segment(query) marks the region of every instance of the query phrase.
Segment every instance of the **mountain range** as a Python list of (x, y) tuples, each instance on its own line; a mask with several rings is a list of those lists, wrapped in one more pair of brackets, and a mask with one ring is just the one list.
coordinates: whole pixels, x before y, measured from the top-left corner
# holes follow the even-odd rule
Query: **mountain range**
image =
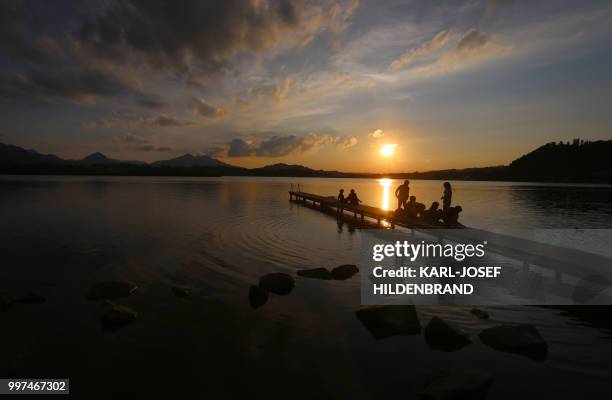
[(349, 178), (376, 178), (387, 177), (401, 179), (470, 180), (500, 180), (562, 182), (593, 182), (612, 183), (612, 140), (586, 141), (576, 139), (571, 142), (550, 142), (518, 158), (507, 165), (478, 168), (455, 169), (419, 172), (409, 172), (385, 174), (369, 173), (351, 173), (335, 171), (316, 170), (300, 165), (279, 163), (263, 167), (250, 169), (231, 165), (207, 156), (187, 154), (171, 159), (152, 162), (118, 160), (112, 159), (98, 152), (89, 155), (79, 160), (65, 160), (55, 155), (45, 154), (15, 146), (0, 143), (0, 174), (45, 174), (122, 175), (214, 176), (232, 175), (253, 176), (320, 177)]

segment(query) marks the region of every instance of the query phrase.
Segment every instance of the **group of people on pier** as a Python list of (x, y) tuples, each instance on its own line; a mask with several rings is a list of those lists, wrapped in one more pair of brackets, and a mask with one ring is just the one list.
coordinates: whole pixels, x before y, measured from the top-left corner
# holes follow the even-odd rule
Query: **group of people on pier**
[[(442, 200), (442, 210), (438, 201), (434, 201), (428, 209), (424, 204), (416, 201), (416, 196), (410, 196), (410, 184), (409, 180), (405, 180), (395, 191), (395, 196), (398, 202), (398, 206), (394, 213), (398, 216), (410, 219), (420, 219), (426, 222), (433, 223), (441, 221), (448, 225), (457, 223), (459, 214), (463, 209), (459, 206), (452, 207), (451, 204), (453, 191), (450, 182), (443, 182), (443, 195), (440, 200)], [(344, 196), (344, 189), (340, 189), (337, 199), (341, 204), (359, 205), (362, 201), (358, 197), (354, 189), (351, 189), (347, 197)], [(340, 213), (342, 208), (337, 208)]]

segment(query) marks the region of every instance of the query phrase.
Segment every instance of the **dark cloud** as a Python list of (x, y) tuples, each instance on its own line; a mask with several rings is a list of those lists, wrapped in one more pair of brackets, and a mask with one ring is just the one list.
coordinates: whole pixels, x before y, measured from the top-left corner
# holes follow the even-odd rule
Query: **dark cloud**
[(164, 146), (156, 146), (148, 144), (146, 145), (135, 146), (131, 147), (131, 149), (139, 151), (154, 152), (169, 152), (174, 150), (170, 147)]
[(228, 157), (241, 157), (253, 155), (255, 151), (251, 144), (248, 143), (242, 139), (236, 139), (230, 140), (229, 147), (227, 154)]
[(178, 127), (189, 126), (195, 123), (191, 121), (183, 121), (176, 118), (168, 115), (162, 114), (155, 118), (150, 124), (154, 126), (167, 127)]
[(301, 1), (275, 0), (264, 1), (250, 0), (228, 0), (218, 1), (184, 0), (178, 3), (170, 0), (149, 1), (145, 0), (134, 0), (130, 1), (110, 1), (102, 13), (95, 18), (91, 18), (82, 25), (79, 36), (83, 42), (93, 47), (97, 53), (113, 57), (117, 54), (141, 56), (151, 65), (157, 67), (177, 67), (184, 70), (189, 68), (190, 59), (194, 57), (202, 68), (210, 71), (218, 69), (238, 51), (258, 51), (272, 44), (281, 38), (284, 33), (298, 28), (301, 24), (300, 13)]
[(226, 115), (227, 111), (223, 108), (212, 105), (201, 99), (193, 99), (194, 107), (193, 109), (194, 113), (202, 117), (211, 119), (221, 117)]
[(473, 28), (466, 33), (460, 40), (457, 45), (456, 49), (460, 52), (470, 52), (482, 47), (489, 42), (490, 38), (484, 33), (477, 29)]
[[(327, 134), (322, 134), (315, 133), (304, 136), (288, 135), (283, 136), (279, 135), (255, 142), (248, 141), (238, 138), (233, 139), (227, 144), (227, 157), (244, 157), (248, 156), (267, 157), (279, 157), (286, 156), (293, 153), (299, 153), (307, 151), (318, 146), (329, 145), (345, 148), (351, 147), (357, 144), (357, 139), (352, 136), (334, 136)], [(215, 148), (217, 156), (224, 155), (221, 148)]]

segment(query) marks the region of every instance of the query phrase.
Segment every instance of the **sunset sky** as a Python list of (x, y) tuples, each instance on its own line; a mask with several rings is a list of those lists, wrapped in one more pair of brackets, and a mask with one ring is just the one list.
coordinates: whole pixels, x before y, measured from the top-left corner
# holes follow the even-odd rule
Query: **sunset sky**
[[(102, 1), (0, 1), (0, 141), (76, 159), (98, 150), (115, 159), (160, 160), (188, 153), (209, 155), (232, 164), (251, 167), (280, 162), (347, 171), (408, 171), (504, 164), (546, 142), (573, 139), (611, 139), (612, 118), (612, 2), (562, 1), (321, 1), (247, 0), (201, 1), (134, 1), (128, 2)], [(384, 144), (393, 145), (394, 154), (385, 158), (379, 151)]]

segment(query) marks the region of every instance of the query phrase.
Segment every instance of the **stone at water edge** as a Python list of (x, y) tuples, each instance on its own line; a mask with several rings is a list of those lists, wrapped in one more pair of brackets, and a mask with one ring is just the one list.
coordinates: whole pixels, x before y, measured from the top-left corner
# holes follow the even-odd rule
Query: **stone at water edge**
[(472, 308), (470, 312), (478, 318), (481, 319), (488, 319), (489, 317), (488, 311), (487, 313), (486, 311), (476, 308)]
[(295, 285), (295, 281), (290, 275), (283, 273), (271, 273), (260, 277), (259, 282), (259, 287), (272, 293), (279, 295), (288, 295), (293, 289)]
[(414, 305), (386, 305), (384, 306), (373, 306), (361, 309), (356, 312), (356, 316), (374, 337), (378, 340), (386, 338), (394, 335), (405, 334), (418, 334), (421, 330), (421, 326)]
[(447, 351), (454, 351), (468, 345), (472, 342), (467, 335), (437, 316), (432, 318), (424, 330), (425, 337), (427, 344), (431, 346), (432, 348)]
[(522, 324), (518, 325), (501, 325), (485, 329), (479, 333), (479, 337), (482, 342), (497, 350), (514, 353), (521, 354), (536, 360), (545, 360), (547, 352), (547, 344), (538, 331), (533, 325), (527, 324)]
[(255, 285), (251, 285), (249, 292), (249, 302), (252, 308), (256, 309), (264, 305), (268, 300), (269, 295), (267, 291)]
[(96, 284), (91, 287), (86, 297), (87, 300), (101, 300), (120, 297), (126, 297), (133, 293), (137, 288), (137, 286), (129, 282), (119, 281), (108, 281), (102, 282)]
[(179, 298), (183, 298), (189, 296), (191, 292), (191, 289), (177, 286), (172, 286), (171, 289), (175, 296)]
[(313, 268), (315, 269), (298, 270), (297, 275), (301, 277), (308, 278), (326, 280), (332, 280), (332, 273), (325, 268)]
[(127, 307), (109, 302), (106, 302), (103, 307), (100, 319), (102, 325), (104, 329), (111, 330), (117, 329), (134, 321), (138, 316), (137, 312)]
[(0, 312), (9, 308), (14, 304), (14, 300), (9, 294), (2, 292), (0, 292)]
[(28, 292), (22, 296), (18, 298), (17, 298), (15, 302), (22, 304), (38, 304), (43, 303), (47, 300), (44, 297), (36, 293), (32, 292)]
[(420, 394), (421, 399), (426, 400), (484, 400), (488, 390), (494, 379), (493, 375), (486, 371), (469, 368), (462, 368), (442, 371), (432, 376)]
[(353, 276), (359, 272), (359, 270), (356, 265), (350, 264), (345, 264), (334, 268), (331, 272), (333, 279), (338, 280), (344, 280), (348, 279)]

